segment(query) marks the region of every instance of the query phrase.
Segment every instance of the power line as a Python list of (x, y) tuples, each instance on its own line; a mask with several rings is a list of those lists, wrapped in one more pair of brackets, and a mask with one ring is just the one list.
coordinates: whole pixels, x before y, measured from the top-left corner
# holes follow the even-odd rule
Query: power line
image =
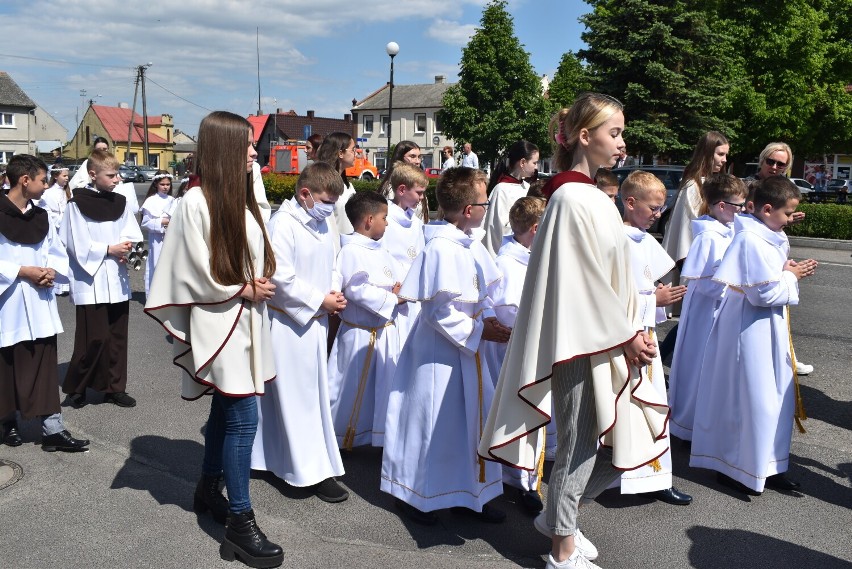
[(104, 68), (123, 69), (127, 69), (131, 66), (118, 66), (102, 64), (88, 63), (76, 62), (43, 58), (6, 54), (0, 53), (0, 57), (5, 57), (19, 59), (61, 64), (68, 65), (86, 66)]
[(190, 104), (207, 111), (213, 112), (213, 110), (191, 101), (177, 94), (161, 85), (152, 79), (148, 75), (147, 79), (149, 82), (159, 87), (170, 94)]

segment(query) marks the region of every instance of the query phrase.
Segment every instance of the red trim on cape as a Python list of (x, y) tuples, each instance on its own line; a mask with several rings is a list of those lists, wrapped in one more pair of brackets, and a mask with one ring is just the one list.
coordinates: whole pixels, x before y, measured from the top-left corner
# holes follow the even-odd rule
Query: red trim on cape
[(561, 172), (548, 180), (548, 181), (542, 189), (542, 192), (548, 200), (558, 188), (564, 184), (569, 183), (583, 183), (591, 185), (596, 184), (593, 180), (584, 174), (576, 171), (568, 171), (564, 172)]
[[(602, 350), (585, 354), (580, 354), (564, 360), (552, 363), (550, 374), (519, 389), (517, 394), (520, 399), (526, 403), (547, 420), (503, 443), (489, 447), (488, 456), (476, 453), (484, 459), (496, 462), (521, 470), (533, 472), (536, 468), (525, 468), (509, 462), (495, 455), (490, 451), (507, 446), (550, 422), (551, 417), (542, 411), (533, 403), (525, 397), (522, 392), (540, 383), (552, 378), (554, 368), (558, 365), (565, 364), (577, 359), (605, 353), (625, 345), (633, 341), (640, 331), (638, 331), (624, 342)], [(672, 410), (666, 405), (657, 405), (636, 399), (642, 403), (656, 407), (667, 407), (669, 410), (665, 419), (663, 433), (665, 433), (669, 418)], [(651, 463), (665, 453), (665, 451), (658, 456), (638, 466), (628, 469), (617, 469), (622, 471), (634, 470)], [(598, 436), (599, 440), (612, 429), (617, 421), (617, 410), (614, 422)], [(629, 377), (616, 398), (616, 410), (618, 401), (629, 383)], [(666, 437), (661, 435), (656, 441)], [(640, 385), (642, 380), (640, 368)]]
[(496, 184), (505, 183), (510, 183), (518, 185), (522, 185), (522, 181), (504, 172), (497, 181)]

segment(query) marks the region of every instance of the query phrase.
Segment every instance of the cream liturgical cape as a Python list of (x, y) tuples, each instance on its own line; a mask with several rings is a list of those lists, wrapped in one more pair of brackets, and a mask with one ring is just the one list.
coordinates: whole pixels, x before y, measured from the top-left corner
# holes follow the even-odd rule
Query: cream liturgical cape
[(503, 244), (504, 237), (512, 235), (509, 219), (509, 211), (516, 201), (527, 194), (528, 184), (505, 174), (492, 190), (488, 197), (490, 203), (483, 221), (483, 227), (486, 233), (483, 244), (492, 256), (497, 256)]
[[(182, 394), (183, 399), (194, 400), (214, 390), (228, 396), (246, 396), (264, 393), (265, 383), (275, 378), (266, 303), (251, 303), (239, 296), (245, 285), (222, 286), (212, 278), (210, 266), (210, 238), (211, 222), (205, 197), (199, 187), (193, 187), (183, 196), (171, 220), (159, 259), (160, 270), (155, 272), (144, 311), (159, 322), (175, 340), (175, 364), (184, 370)], [(263, 275), (264, 243), (262, 230), (250, 212), (246, 210), (246, 232), (256, 275)]]
[(689, 251), (693, 238), (691, 222), (698, 217), (702, 202), (699, 187), (691, 180), (679, 193), (677, 200), (669, 220), (662, 243), (663, 248), (676, 262), (685, 259)]
[(793, 273), (783, 270), (789, 251), (789, 243), (783, 231), (774, 232), (751, 215), (739, 215), (734, 220), (735, 235), (713, 279), (727, 285), (728, 289), (720, 305), (708, 339), (698, 388), (690, 466), (717, 470), (756, 491), (763, 491), (766, 477), (788, 470), (795, 402), (789, 330), (786, 314), (787, 305), (798, 305), (798, 281)]
[(669, 431), (678, 438), (691, 441), (698, 386), (706, 345), (717, 310), (727, 286), (712, 279), (733, 237), (733, 228), (724, 224), (709, 216), (702, 216), (692, 221), (693, 242), (681, 271), (681, 279), (688, 286), (677, 330), (677, 339), (669, 377), (669, 400), (672, 411)]
[(619, 469), (631, 470), (651, 462), (669, 450), (666, 429), (669, 410), (664, 400), (638, 369), (627, 366), (622, 347), (641, 330), (636, 287), (632, 279), (629, 247), (617, 209), (605, 194), (595, 187), (588, 177), (575, 172), (565, 172), (551, 180), (556, 190), (552, 195), (536, 235), (517, 318), (479, 449), (481, 456), (531, 471), (536, 467), (542, 441), (540, 428), (550, 421), (551, 379), (555, 365), (582, 357), (590, 357), (600, 443), (613, 448), (613, 466)]
[[(644, 230), (627, 225), (623, 225), (624, 230), (629, 239), (631, 250), (631, 261), (634, 279), (639, 293), (640, 312), (645, 329), (654, 337), (658, 351), (651, 364), (643, 368), (642, 373), (657, 391), (661, 400), (667, 400), (664, 369), (655, 332), (656, 324), (666, 320), (665, 309), (657, 307), (655, 291), (659, 280), (674, 267), (674, 262), (656, 240)], [(667, 452), (652, 464), (621, 474), (621, 492), (625, 494), (641, 493), (667, 489), (672, 486), (672, 467), (671, 452)]]

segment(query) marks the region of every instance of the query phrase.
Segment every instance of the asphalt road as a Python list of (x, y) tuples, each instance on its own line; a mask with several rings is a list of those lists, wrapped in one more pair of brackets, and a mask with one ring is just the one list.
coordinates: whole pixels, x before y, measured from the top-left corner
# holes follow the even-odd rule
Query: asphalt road
[[(92, 439), (91, 451), (84, 454), (43, 453), (38, 445), (40, 434), (35, 421), (22, 424), (26, 443), (19, 448), (0, 447), (0, 456), (23, 466), (23, 479), (0, 491), (0, 568), (159, 568), (236, 567), (218, 559), (218, 545), (224, 530), (206, 517), (197, 518), (190, 508), (203, 450), (202, 428), (208, 411), (206, 402), (183, 402), (179, 397), (179, 375), (171, 363), (171, 350), (157, 324), (142, 313), (142, 295), (138, 292), (131, 303), (129, 392), (140, 401), (135, 409), (93, 403), (79, 410), (64, 407), (66, 422), (74, 434)], [(639, 496), (623, 496), (612, 490), (581, 511), (582, 530), (602, 551), (597, 563), (607, 569), (666, 568), (772, 568), (803, 567), (852, 569), (852, 486), (852, 383), (850, 379), (852, 332), (852, 259), (849, 251), (793, 250), (796, 258), (813, 256), (824, 261), (816, 276), (802, 285), (802, 304), (791, 312), (797, 356), (817, 369), (802, 381), (808, 433), (794, 433), (791, 476), (803, 482), (803, 491), (793, 496), (768, 491), (758, 498), (744, 498), (717, 485), (711, 472), (689, 468), (686, 449), (674, 444), (675, 485), (696, 498), (690, 507), (674, 507)], [(252, 498), (261, 528), (284, 548), (287, 568), (480, 568), (543, 567), (549, 541), (537, 533), (510, 493), (496, 501), (509, 515), (507, 522), (497, 526), (481, 524), (442, 513), (437, 527), (423, 528), (399, 519), (390, 498), (379, 491), (380, 451), (361, 447), (346, 456), (343, 483), (351, 490), (351, 500), (337, 505), (325, 503), (272, 477), (259, 475), (252, 480)], [(73, 305), (64, 298), (59, 302), (66, 332), (58, 339), (62, 377), (73, 346)], [(142, 272), (132, 274), (134, 290), (142, 290)]]

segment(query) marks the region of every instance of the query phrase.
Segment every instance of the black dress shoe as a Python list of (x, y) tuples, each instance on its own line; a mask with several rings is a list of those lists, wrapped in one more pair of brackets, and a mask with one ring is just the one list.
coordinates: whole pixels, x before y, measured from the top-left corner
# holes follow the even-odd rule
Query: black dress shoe
[(767, 477), (765, 484), (766, 487), (781, 491), (788, 491), (786, 492), (797, 490), (801, 487), (801, 484), (789, 479), (783, 472), (778, 474)]
[(452, 507), (451, 511), (453, 514), (470, 517), (486, 523), (493, 523), (495, 524), (504, 522), (506, 518), (506, 514), (505, 512), (494, 507), (489, 504), (485, 504), (483, 507), (481, 512), (477, 512), (471, 509), (463, 507)]
[(84, 407), (87, 403), (85, 394), (71, 394), (68, 396), (68, 400), (71, 406), (77, 409)]
[(520, 493), (520, 502), (525, 511), (531, 514), (537, 515), (539, 513), (544, 509), (542, 501), (537, 492), (533, 490), (522, 490)]
[(114, 404), (118, 406), (128, 408), (136, 406), (136, 400), (125, 392), (117, 392), (115, 393), (107, 393), (104, 398), (104, 403), (109, 402)]
[(676, 488), (672, 487), (667, 489), (654, 492), (650, 495), (659, 500), (674, 505), (689, 505), (692, 501), (693, 497), (676, 489)]
[(718, 483), (743, 494), (751, 496), (760, 496), (762, 493), (751, 489), (738, 481), (728, 476), (718, 472), (716, 476)]
[(428, 526), (435, 525), (438, 520), (437, 515), (433, 512), (424, 512), (395, 497), (395, 507), (408, 519), (415, 523)]
[(338, 503), (347, 500), (350, 494), (331, 476), (313, 487), (314, 494), (323, 501), (331, 503)]
[(89, 440), (81, 439), (75, 439), (66, 429), (61, 432), (42, 437), (42, 450), (49, 452), (61, 451), (64, 452), (84, 452), (88, 451)]
[(23, 441), (20, 435), (17, 424), (16, 422), (12, 421), (3, 424), (4, 434), (3, 443), (11, 447), (16, 447), (22, 445)]

